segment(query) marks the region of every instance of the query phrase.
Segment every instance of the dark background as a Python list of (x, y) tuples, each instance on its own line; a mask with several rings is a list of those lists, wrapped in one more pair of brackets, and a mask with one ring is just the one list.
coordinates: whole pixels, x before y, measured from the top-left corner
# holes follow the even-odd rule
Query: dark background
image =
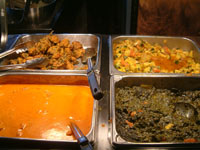
[[(49, 32), (52, 30), (57, 33), (87, 33), (110, 34), (125, 34), (126, 30), (126, 13), (129, 8), (136, 10), (138, 6), (135, 4), (139, 1), (136, 0), (132, 2), (131, 0), (74, 0), (57, 0), (57, 4), (55, 10), (54, 17), (49, 17), (49, 22), (45, 21), (38, 24), (32, 24), (25, 21), (19, 24), (9, 24), (9, 34), (22, 33)], [(136, 32), (136, 18), (132, 22), (133, 27), (132, 28), (133, 32)], [(129, 17), (137, 17), (135, 13)], [(126, 5), (131, 2), (131, 7)]]
[(199, 19), (200, 9), (200, 0), (164, 0), (98, 0), (57, 0), (57, 4), (55, 10), (53, 18), (49, 17), (49, 22), (43, 22), (34, 25), (30, 23), (23, 22), (20, 24), (9, 24), (9, 34), (20, 33), (28, 33), (49, 32), (52, 30), (57, 33), (86, 33), (109, 34), (129, 34), (152, 35), (165, 35), (196, 36), (200, 36), (200, 23)]

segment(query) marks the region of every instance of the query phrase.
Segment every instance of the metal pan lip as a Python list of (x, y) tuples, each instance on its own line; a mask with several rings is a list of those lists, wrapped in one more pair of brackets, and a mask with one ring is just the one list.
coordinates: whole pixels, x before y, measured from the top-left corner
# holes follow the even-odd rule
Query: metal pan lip
[[(134, 78), (139, 77), (144, 78), (146, 77), (151, 78), (150, 76), (138, 76), (130, 75), (125, 74), (127, 75), (112, 75), (110, 79), (110, 98), (110, 117), (112, 121), (109, 125), (109, 139), (112, 146), (115, 147), (119, 148), (120, 147), (128, 147), (130, 148), (137, 147), (141, 148), (146, 147), (191, 147), (199, 147), (200, 143), (200, 142), (191, 143), (177, 142), (151, 142), (147, 143), (143, 142), (130, 142), (125, 140), (117, 133), (116, 126), (115, 106), (115, 84), (120, 81), (124, 78)], [(152, 78), (157, 78), (157, 77), (164, 78), (166, 77), (171, 78), (171, 76), (164, 76), (161, 75), (157, 76), (152, 76)], [(190, 78), (192, 77), (181, 76), (183, 77), (178, 76), (176, 78)], [(121, 141), (116, 140), (119, 136)], [(191, 78), (196, 78), (200, 80), (200, 78), (198, 77), (193, 77)]]
[[(57, 76), (84, 76), (86, 77), (87, 75), (83, 73), (79, 74), (71, 72), (73, 73), (71, 73), (65, 74), (67, 73), (59, 73), (53, 72), (51, 71), (47, 73), (39, 72), (31, 72), (27, 71), (21, 72), (14, 71), (16, 72), (11, 72), (7, 71), (9, 72), (2, 72), (0, 73), (0, 77), (7, 76), (17, 75), (22, 76), (36, 75), (41, 76), (39, 75), (48, 76), (52, 76), (50, 75)], [(75, 144), (77, 144), (77, 141), (75, 140), (59, 140), (43, 139), (31, 138), (27, 138), (9, 137), (4, 137), (0, 136), (0, 141), (3, 140), (15, 141), (19, 142), (28, 141), (36, 142), (41, 143), (39, 142), (48, 143), (66, 143), (70, 145)], [(97, 121), (98, 115), (97, 109), (98, 107), (98, 101), (94, 99), (93, 110), (91, 126), (90, 130), (86, 136), (91, 143), (94, 143), (96, 140), (96, 133), (95, 133)]]
[[(96, 63), (93, 67), (95, 71), (95, 72), (99, 73), (100, 72), (101, 62), (101, 48), (102, 43), (101, 36), (97, 34), (90, 34), (74, 33), (76, 34), (68, 33), (55, 33), (52, 35), (71, 36), (82, 36), (95, 37), (97, 40), (97, 52)], [(48, 33), (35, 33), (31, 34), (19, 34), (9, 48), (11, 48), (15, 46), (15, 45), (18, 41), (18, 40), (31, 36), (44, 36), (50, 34)], [(63, 70), (59, 69), (61, 70), (52, 70), (50, 71), (57, 72), (64, 72), (68, 73), (69, 71), (69, 73), (73, 72), (80, 73), (87, 73), (87, 71), (85, 70), (71, 70), (61, 69)], [(31, 70), (18, 70), (17, 73), (18, 71), (22, 72), (26, 71), (33, 72), (49, 72), (49, 70), (42, 70), (36, 69), (38, 70), (34, 69), (36, 70), (32, 69), (29, 69)], [(0, 54), (0, 58), (1, 58), (5, 51), (4, 52)], [(11, 70), (11, 72), (12, 72), (16, 70)], [(7, 51), (9, 51), (8, 49)]]
[[(170, 39), (180, 39), (185, 40), (191, 43), (199, 52), (200, 54), (200, 49), (195, 42), (191, 39), (186, 37), (176, 36), (158, 36), (152, 35), (154, 36), (144, 35), (112, 35), (110, 36), (109, 37), (109, 71), (110, 75), (124, 75), (128, 74), (135, 75), (158, 75), (158, 74), (162, 75), (183, 76), (187, 76), (186, 74), (182, 73), (131, 73), (127, 73), (119, 71), (114, 67), (113, 58), (113, 41), (114, 41), (121, 38), (141, 38), (157, 39), (161, 39), (165, 40)], [(191, 76), (200, 76), (200, 74), (194, 74)]]

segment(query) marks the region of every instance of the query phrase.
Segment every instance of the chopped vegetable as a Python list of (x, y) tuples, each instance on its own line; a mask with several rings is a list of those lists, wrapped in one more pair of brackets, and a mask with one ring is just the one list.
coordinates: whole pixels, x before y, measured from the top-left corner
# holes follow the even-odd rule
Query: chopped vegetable
[(197, 112), (200, 113), (200, 106), (199, 108), (200, 100), (200, 90), (187, 91), (183, 91), (171, 89), (156, 89), (155, 87), (147, 88), (139, 86), (127, 87), (122, 87), (116, 88), (115, 100), (116, 128), (117, 131), (120, 136), (127, 141), (134, 142), (171, 142), (196, 142), (200, 141), (200, 119), (198, 115), (195, 121), (195, 119), (188, 118), (180, 113), (176, 112), (174, 103), (183, 102), (183, 101), (189, 103), (196, 108)]
[[(124, 61), (116, 69), (123, 72), (144, 73), (192, 73), (199, 74), (200, 72), (200, 64), (194, 61), (193, 52), (192, 50), (183, 50), (179, 48), (175, 48), (171, 49), (169, 47), (156, 44), (152, 45), (146, 41), (142, 40), (125, 40), (113, 44), (113, 48), (114, 60), (115, 58), (114, 64), (123, 57)], [(128, 66), (124, 64), (135, 64), (133, 63), (137, 62), (138, 66), (131, 65), (131, 67), (126, 67)], [(164, 43), (166, 43), (166, 40), (164, 40)], [(156, 68), (154, 69), (149, 69), (151, 68)], [(114, 56), (118, 56), (117, 58)]]

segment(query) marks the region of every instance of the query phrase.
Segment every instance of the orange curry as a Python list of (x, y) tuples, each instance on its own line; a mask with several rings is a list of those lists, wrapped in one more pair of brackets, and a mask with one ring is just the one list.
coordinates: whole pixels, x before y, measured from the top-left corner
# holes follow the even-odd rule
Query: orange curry
[(4, 84), (0, 86), (0, 136), (9, 137), (17, 137), (34, 138), (56, 140), (72, 140), (73, 138), (69, 125), (70, 118), (80, 127), (80, 128), (86, 135), (90, 130), (92, 122), (93, 104), (93, 98), (90, 90), (88, 86), (61, 85), (48, 85), (26, 84)]

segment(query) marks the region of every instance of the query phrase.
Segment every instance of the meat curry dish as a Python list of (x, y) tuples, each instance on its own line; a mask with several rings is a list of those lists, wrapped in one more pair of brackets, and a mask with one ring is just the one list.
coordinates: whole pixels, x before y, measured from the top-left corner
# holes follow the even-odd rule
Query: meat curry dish
[(70, 129), (69, 122), (71, 120), (77, 124), (86, 136), (89, 132), (92, 126), (93, 104), (93, 99), (89, 86), (63, 85), (47, 85), (27, 84), (2, 84), (0, 87), (0, 136), (5, 137), (17, 137), (42, 139), (57, 140), (73, 140), (74, 138)]
[[(56, 35), (50, 34), (44, 37), (38, 42), (35, 43), (34, 46), (30, 47), (27, 52), (20, 53), (18, 57), (14, 59), (11, 59), (6, 62), (6, 64), (19, 64), (24, 63), (28, 60), (29, 60), (42, 57), (47, 58), (48, 61), (46, 61), (35, 69), (44, 69), (42, 70), (51, 69), (63, 69), (72, 70), (76, 69), (76, 64), (79, 64), (78, 59), (82, 57), (84, 55), (85, 51), (82, 44), (78, 41), (72, 41), (71, 43), (69, 39), (65, 39), (61, 40)], [(83, 65), (78, 69), (87, 69), (87, 65)]]

